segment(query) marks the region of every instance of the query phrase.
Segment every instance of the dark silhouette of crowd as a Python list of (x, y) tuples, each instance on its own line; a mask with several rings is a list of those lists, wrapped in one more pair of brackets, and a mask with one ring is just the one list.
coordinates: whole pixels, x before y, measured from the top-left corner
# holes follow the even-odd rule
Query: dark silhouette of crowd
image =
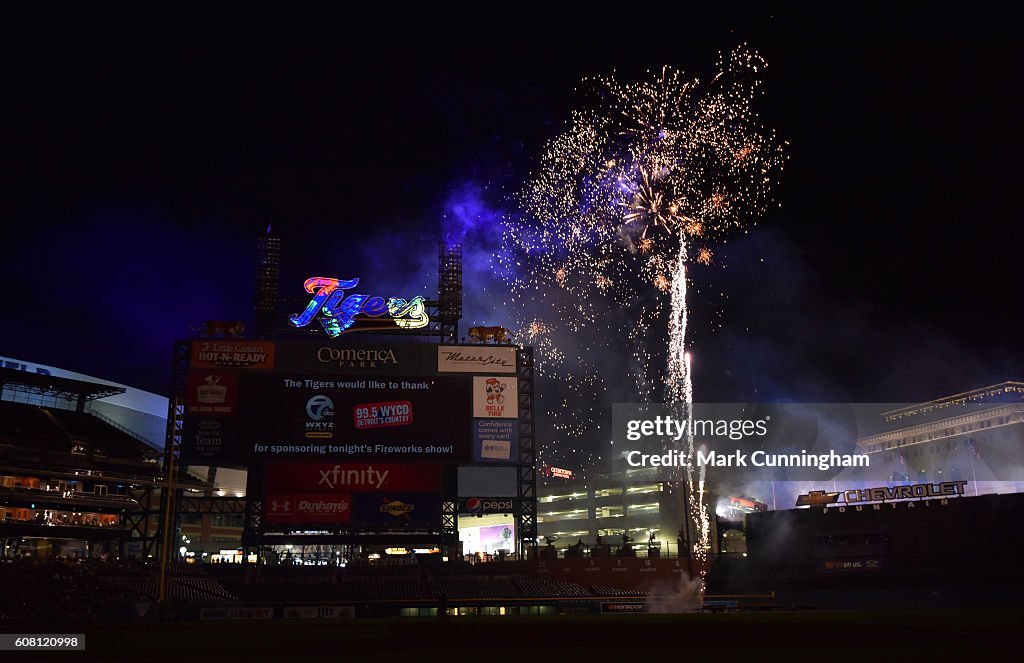
[(132, 602), (136, 597), (106, 581), (108, 577), (132, 572), (136, 568), (147, 568), (138, 563), (95, 559), (45, 558), (18, 557), (0, 560), (0, 622), (11, 620), (41, 622), (75, 620), (88, 621), (127, 614), (133, 609)]

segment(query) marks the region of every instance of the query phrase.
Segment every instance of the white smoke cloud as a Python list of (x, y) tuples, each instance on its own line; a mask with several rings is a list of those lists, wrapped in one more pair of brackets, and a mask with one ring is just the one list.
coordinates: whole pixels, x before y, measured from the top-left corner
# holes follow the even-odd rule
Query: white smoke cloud
[(647, 604), (649, 613), (664, 614), (675, 614), (700, 611), (703, 607), (704, 583), (699, 577), (692, 579), (683, 571), (675, 584), (669, 581), (660, 581), (653, 583), (648, 590)]

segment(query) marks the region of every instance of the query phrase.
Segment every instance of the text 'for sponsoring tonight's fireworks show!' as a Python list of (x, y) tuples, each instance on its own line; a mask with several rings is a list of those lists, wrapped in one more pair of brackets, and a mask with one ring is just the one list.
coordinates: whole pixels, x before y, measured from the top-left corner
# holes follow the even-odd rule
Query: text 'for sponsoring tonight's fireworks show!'
[(321, 458), (443, 461), (464, 460), (471, 456), (469, 433), (472, 428), (472, 381), (463, 377), (352, 376), (346, 377), (269, 374), (223, 374), (212, 377), (201, 371), (197, 379), (212, 382), (190, 390), (190, 400), (197, 392), (203, 401), (203, 390), (218, 392), (207, 399), (219, 403), (226, 413), (195, 413), (191, 404), (187, 405), (189, 454), (198, 459), (218, 459), (223, 462), (281, 458)]
[(242, 388), (251, 394), (252, 413), (240, 421), (243, 438), (252, 441), (249, 453), (256, 457), (307, 456), (336, 456), (346, 458), (373, 458), (419, 460), (447, 460), (468, 456), (467, 435), (452, 435), (451, 431), (468, 431), (470, 427), (471, 385), (463, 378), (362, 377), (354, 378), (325, 378), (273, 376), (250, 376)]

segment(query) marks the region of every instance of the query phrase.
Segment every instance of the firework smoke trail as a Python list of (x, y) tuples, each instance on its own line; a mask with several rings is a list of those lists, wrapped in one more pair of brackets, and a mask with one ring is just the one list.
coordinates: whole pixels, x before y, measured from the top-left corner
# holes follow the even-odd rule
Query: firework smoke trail
[[(719, 60), (716, 74), (705, 83), (667, 66), (648, 80), (622, 83), (613, 76), (589, 79), (593, 102), (572, 113), (568, 128), (548, 143), (537, 171), (519, 199), (522, 215), (506, 222), (503, 251), (496, 256), (503, 274), (509, 275), (512, 310), (525, 317), (517, 322), (520, 339), (537, 338), (553, 353), (538, 352), (537, 372), (563, 382), (568, 392), (582, 404), (602, 402), (609, 386), (594, 359), (619, 352), (624, 328), (632, 349), (638, 397), (651, 398), (659, 381), (666, 401), (690, 411), (693, 401), (688, 357), (686, 282), (690, 250), (697, 265), (709, 265), (714, 257), (707, 244), (759, 218), (768, 206), (772, 179), (783, 167), (782, 146), (771, 131), (759, 125), (752, 103), (760, 94), (762, 58), (744, 45)], [(575, 444), (593, 440), (596, 423), (593, 407), (572, 408), (565, 399), (549, 412), (556, 432)], [(709, 525), (703, 498), (704, 473), (696, 481), (688, 475), (692, 515), (701, 538), (696, 555), (706, 555)], [(570, 449), (578, 462), (586, 458), (586, 447)]]

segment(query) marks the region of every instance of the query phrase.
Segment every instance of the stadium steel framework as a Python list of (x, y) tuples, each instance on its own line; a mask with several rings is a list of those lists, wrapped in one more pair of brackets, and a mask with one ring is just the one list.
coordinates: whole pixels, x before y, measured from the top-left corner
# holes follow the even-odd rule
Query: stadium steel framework
[(526, 542), (532, 542), (532, 547), (536, 548), (537, 529), (536, 508), (537, 499), (536, 480), (535, 408), (534, 377), (534, 359), (532, 347), (517, 348), (517, 373), (519, 389), (518, 399), (520, 417), (519, 422), (520, 455), (517, 470), (517, 481), (520, 509), (517, 514), (516, 529), (521, 554)]

